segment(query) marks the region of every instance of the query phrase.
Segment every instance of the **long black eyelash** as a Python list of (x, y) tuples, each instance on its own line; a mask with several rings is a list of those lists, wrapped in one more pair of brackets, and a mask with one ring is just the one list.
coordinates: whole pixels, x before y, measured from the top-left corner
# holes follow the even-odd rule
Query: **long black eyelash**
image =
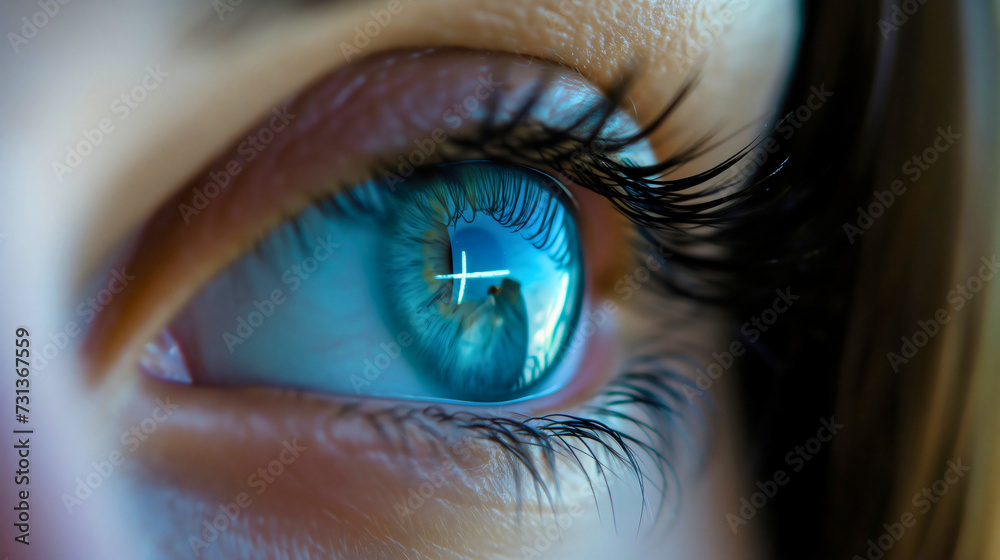
[[(778, 187), (772, 179), (783, 170), (784, 162), (771, 163), (768, 171), (746, 182), (746, 177), (727, 178), (726, 173), (739, 171), (738, 165), (769, 136), (764, 133), (712, 168), (686, 176), (676, 176), (680, 167), (712, 151), (738, 132), (719, 139), (717, 131), (708, 133), (654, 165), (640, 166), (620, 157), (621, 152), (650, 138), (673, 116), (699, 84), (697, 69), (693, 72), (652, 121), (630, 136), (612, 136), (604, 129), (626, 99), (633, 79), (629, 76), (586, 109), (574, 122), (561, 127), (545, 126), (530, 116), (534, 107), (543, 100), (554, 78), (544, 73), (510, 119), (502, 121), (498, 118), (503, 101), (503, 92), (489, 100), (488, 117), (470, 134), (448, 139), (437, 161), (429, 162), (413, 176), (419, 176), (442, 163), (475, 159), (513, 162), (554, 171), (609, 200), (625, 216), (635, 223), (641, 237), (649, 244), (664, 248), (672, 257), (659, 263), (668, 271), (658, 280), (668, 289), (680, 295), (702, 299), (719, 299), (725, 295), (725, 272), (760, 269), (760, 263), (790, 262), (813, 255), (806, 250), (794, 254), (758, 255), (759, 251), (734, 250), (748, 246), (747, 225), (753, 220), (753, 232), (771, 231), (775, 228), (760, 227), (763, 217), (782, 211), (786, 217), (792, 213), (786, 199), (792, 186)], [(733, 250), (723, 257), (709, 257), (694, 248), (706, 244)], [(701, 272), (699, 286), (680, 281), (689, 271)], [(751, 242), (762, 246), (767, 241), (758, 233)], [(388, 164), (379, 170), (388, 177), (392, 172)]]
[[(558, 470), (560, 460), (575, 464), (586, 477), (595, 501), (600, 491), (611, 497), (609, 476), (613, 473), (609, 460), (625, 467), (626, 474), (636, 482), (642, 497), (643, 515), (652, 514), (654, 523), (663, 511), (661, 507), (652, 507), (650, 499), (654, 494), (661, 505), (671, 488), (678, 488), (678, 477), (666, 457), (677, 447), (672, 434), (679, 434), (688, 444), (695, 435), (704, 431), (704, 418), (680, 388), (687, 386), (694, 388), (689, 380), (676, 372), (656, 366), (658, 358), (650, 356), (635, 361), (636, 370), (621, 376), (606, 389), (599, 401), (587, 409), (588, 417), (565, 414), (513, 418), (492, 416), (465, 411), (448, 412), (434, 406), (421, 410), (401, 406), (371, 417), (387, 441), (408, 444), (406, 437), (392, 438), (416, 426), (440, 446), (446, 445), (445, 427), (454, 428), (472, 438), (489, 443), (503, 451), (514, 486), (514, 494), (521, 512), (525, 491), (532, 491), (541, 513), (545, 504), (554, 516), (557, 511), (560, 488)], [(624, 422), (638, 428), (643, 437), (628, 434), (625, 430), (611, 427), (612, 422)], [(618, 411), (624, 405), (636, 407), (641, 416), (630, 416)], [(654, 477), (644, 470), (645, 459), (657, 469)], [(617, 530), (617, 517), (611, 499), (609, 515)], [(596, 479), (588, 471), (585, 461), (594, 466)], [(393, 431), (383, 426), (387, 419), (396, 425)]]
[(760, 186), (759, 182), (739, 192), (722, 196), (711, 196), (725, 190), (726, 181), (714, 182), (746, 156), (756, 144), (752, 143), (708, 170), (687, 177), (669, 178), (677, 169), (717, 147), (721, 141), (711, 144), (714, 133), (704, 136), (660, 162), (647, 166), (638, 166), (629, 161), (619, 161), (616, 154), (649, 138), (673, 115), (698, 84), (697, 74), (693, 74), (652, 122), (631, 136), (615, 137), (603, 134), (603, 130), (625, 97), (632, 80), (627, 79), (591, 106), (584, 116), (564, 127), (552, 127), (528, 120), (532, 107), (542, 99), (545, 88), (536, 88), (512, 121), (497, 125), (495, 119), (489, 119), (471, 136), (452, 141), (468, 150), (479, 150), (493, 158), (516, 159), (541, 164), (561, 172), (578, 184), (606, 197), (626, 216), (639, 226), (674, 233), (685, 239), (691, 236), (691, 225), (721, 226), (730, 214), (721, 209), (750, 196)]

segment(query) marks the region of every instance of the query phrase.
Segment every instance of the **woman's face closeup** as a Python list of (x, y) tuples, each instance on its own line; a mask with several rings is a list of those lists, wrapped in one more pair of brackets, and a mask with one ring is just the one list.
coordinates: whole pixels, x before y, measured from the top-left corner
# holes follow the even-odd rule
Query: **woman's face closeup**
[[(755, 492), (741, 429), (736, 381), (744, 348), (728, 328), (744, 322), (664, 284), (696, 285), (672, 259), (671, 249), (641, 234), (640, 217), (663, 215), (629, 193), (610, 170), (673, 160), (665, 179), (685, 179), (731, 159), (773, 127), (798, 46), (800, 13), (793, 0), (216, 0), (168, 2), (67, 2), (6, 4), (0, 10), (12, 33), (4, 80), (23, 85), (0, 100), (2, 172), (24, 213), (0, 208), (7, 230), (0, 247), (10, 265), (0, 275), (9, 288), (4, 329), (26, 328), (31, 340), (32, 544), (15, 558), (606, 559), (768, 557), (762, 526), (740, 513), (741, 499)], [(674, 186), (678, 193), (741, 188), (738, 165), (726, 175)], [(775, 309), (794, 304), (795, 295), (778, 293)], [(693, 251), (721, 254), (707, 241)]]

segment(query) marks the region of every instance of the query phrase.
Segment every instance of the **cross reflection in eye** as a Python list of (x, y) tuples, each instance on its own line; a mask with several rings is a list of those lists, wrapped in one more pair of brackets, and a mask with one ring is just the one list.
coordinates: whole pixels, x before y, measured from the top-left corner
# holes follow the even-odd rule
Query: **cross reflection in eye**
[(558, 368), (583, 304), (583, 263), (572, 200), (560, 184), (547, 175), (527, 168), (481, 160), (437, 166), (395, 188), (373, 180), (317, 203), (279, 227), (209, 284), (145, 351), (143, 369), (155, 377), (212, 385), (260, 385), (306, 389), (327, 393), (494, 403), (530, 398), (558, 390), (565, 380), (553, 374)]

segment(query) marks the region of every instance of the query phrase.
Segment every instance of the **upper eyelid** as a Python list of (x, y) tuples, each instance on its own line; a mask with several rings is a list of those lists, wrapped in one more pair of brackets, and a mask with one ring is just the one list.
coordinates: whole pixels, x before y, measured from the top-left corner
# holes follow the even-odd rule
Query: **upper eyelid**
[[(324, 9), (309, 10), (307, 16), (280, 18), (236, 36), (227, 36), (223, 27), (205, 25), (176, 31), (177, 39), (157, 61), (143, 60), (141, 65), (159, 61), (176, 73), (163, 87), (164, 99), (145, 101), (150, 110), (129, 120), (141, 126), (120, 127), (115, 140), (128, 148), (106, 163), (116, 169), (99, 177), (88, 177), (68, 188), (113, 202), (95, 209), (86, 219), (76, 249), (71, 284), (77, 292), (111, 248), (173, 192), (208, 163), (211, 154), (224, 148), (235, 136), (286, 97), (344, 63), (338, 44), (355, 36), (352, 26), (371, 17), (362, 5), (346, 16), (335, 4)], [(513, 50), (528, 56), (546, 56), (554, 60), (577, 62), (573, 67), (596, 79), (595, 85), (615, 78), (621, 65), (622, 53), (600, 56), (591, 51), (592, 44), (565, 42), (564, 30), (548, 20), (534, 22), (533, 31), (512, 45), (505, 30), (519, 18), (531, 18), (514, 2), (488, 3), (486, 9), (495, 17), (483, 18), (483, 8), (453, 11), (439, 17), (449, 4), (408, 5), (406, 17), (396, 17), (391, 33), (381, 33), (361, 55), (370, 56), (393, 46), (434, 44), (446, 36), (453, 45), (473, 48)], [(133, 74), (134, 61), (111, 53), (90, 52), (91, 58), (105, 61), (105, 76)], [(684, 14), (689, 6), (675, 6), (650, 15), (653, 9), (642, 4), (627, 7), (637, 18), (646, 20)], [(190, 8), (177, 4), (175, 13), (165, 12), (162, 21), (179, 26), (191, 23), (181, 12)], [(611, 20), (598, 32), (614, 36), (631, 20)], [(480, 31), (472, 37), (461, 37), (462, 28)], [(543, 11), (545, 2), (535, 2), (532, 8)], [(547, 7), (558, 15), (558, 1)], [(401, 31), (407, 35), (404, 39), (394, 39)], [(433, 18), (434, 26), (425, 25)]]

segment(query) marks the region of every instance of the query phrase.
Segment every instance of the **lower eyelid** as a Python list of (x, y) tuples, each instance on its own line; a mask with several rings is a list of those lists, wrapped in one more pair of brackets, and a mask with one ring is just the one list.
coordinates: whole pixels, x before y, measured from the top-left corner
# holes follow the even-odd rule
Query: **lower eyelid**
[[(149, 488), (169, 487), (169, 492), (150, 491), (144, 507), (167, 513), (174, 533), (158, 535), (156, 528), (145, 533), (152, 539), (176, 539), (176, 534), (201, 536), (202, 522), (218, 513), (218, 507), (248, 499), (252, 502), (253, 523), (234, 523), (230, 534), (212, 544), (221, 553), (233, 539), (254, 538), (262, 550), (288, 541), (287, 532), (325, 547), (368, 546), (382, 554), (392, 552), (393, 543), (406, 543), (414, 550), (424, 550), (445, 538), (451, 552), (477, 557), (517, 549), (519, 533), (546, 519), (544, 497), (535, 495), (529, 486), (516, 493), (511, 485), (509, 458), (491, 445), (436, 421), (434, 414), (422, 420), (420, 411), (387, 408), (343, 409), (321, 400), (275, 395), (273, 391), (242, 390), (235, 400), (231, 392), (199, 389), (140, 379), (135, 388), (137, 395), (115, 424), (123, 426), (136, 425), (161, 403), (171, 409), (153, 437), (126, 440), (134, 446), (125, 469)], [(593, 496), (576, 482), (577, 491), (562, 491), (563, 506), (586, 507)], [(478, 525), (512, 529), (490, 539), (472, 538)], [(415, 503), (408, 490), (433, 494)], [(465, 531), (439, 534), (440, 527), (463, 527)], [(190, 552), (187, 537), (178, 548)], [(432, 480), (433, 490), (420, 489)], [(472, 522), (477, 511), (484, 517)]]

